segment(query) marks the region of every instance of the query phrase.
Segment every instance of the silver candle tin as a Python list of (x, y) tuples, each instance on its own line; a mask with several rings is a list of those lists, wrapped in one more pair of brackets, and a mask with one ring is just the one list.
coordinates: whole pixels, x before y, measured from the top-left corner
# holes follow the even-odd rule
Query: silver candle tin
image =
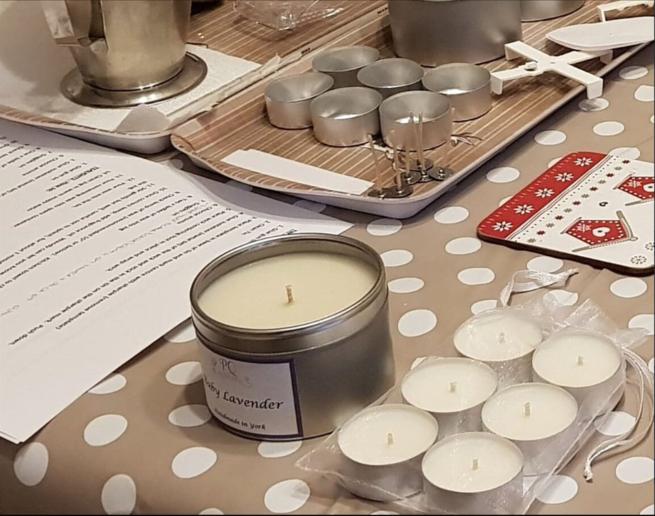
[[(388, 320), (388, 293), (382, 260), (372, 248), (352, 238), (319, 234), (299, 234), (263, 239), (243, 245), (219, 257), (203, 268), (195, 278), (190, 291), (193, 322), (199, 342), (205, 390), (209, 409), (228, 431), (246, 437), (271, 441), (297, 440), (328, 434), (359, 410), (376, 400), (394, 384), (394, 364)], [(233, 327), (211, 318), (200, 309), (198, 299), (206, 287), (223, 274), (263, 258), (297, 252), (317, 251), (358, 257), (371, 265), (378, 275), (372, 289), (355, 304), (330, 316), (310, 323), (278, 329), (264, 330)], [(233, 400), (224, 400), (225, 391), (244, 393)]]
[(438, 93), (427, 91), (410, 91), (397, 94), (384, 100), (380, 106), (380, 125), (384, 142), (391, 147), (399, 147), (404, 150), (417, 151), (416, 131), (410, 115), (414, 114), (414, 122), (418, 122), (418, 117), (422, 112), (423, 124), (423, 144), (424, 150), (434, 148), (448, 141), (452, 133), (452, 118), (450, 101), (447, 97)]
[(381, 94), (371, 88), (357, 87), (348, 87), (330, 91), (313, 100), (310, 107), (315, 138), (326, 145), (341, 147), (359, 145), (367, 142), (369, 135), (374, 136), (380, 132), (380, 122), (378, 108), (382, 100)]
[(364, 86), (375, 89), (382, 94), (383, 98), (387, 98), (393, 95), (404, 91), (421, 90), (421, 80), (424, 75), (424, 70), (419, 64), (411, 60), (403, 58), (389, 58), (377, 61), (365, 67), (358, 72), (357, 77), (358, 81)]
[[(547, 474), (556, 466), (555, 462), (561, 460), (561, 454), (553, 453), (553, 449), (559, 449), (566, 450), (571, 442), (574, 442), (579, 430), (576, 425), (578, 404), (573, 396), (565, 390), (552, 384), (536, 382), (522, 384), (516, 384), (503, 389), (490, 398), (489, 403), (495, 398), (510, 390), (520, 389), (525, 386), (536, 385), (542, 385), (561, 391), (565, 397), (569, 397), (571, 402), (576, 405), (576, 415), (565, 428), (558, 432), (538, 439), (529, 440), (525, 439), (516, 439), (511, 436), (503, 434), (489, 424), (487, 413), (490, 406), (486, 403), (482, 409), (482, 422), (484, 430), (495, 434), (510, 440), (519, 447), (524, 456), (525, 461), (524, 468), (524, 474), (529, 475)], [(559, 444), (561, 448), (555, 448)]]
[(317, 72), (310, 72), (280, 78), (273, 81), (268, 85), (265, 91), (265, 101), (269, 120), (273, 126), (285, 129), (297, 129), (306, 128), (312, 126), (310, 104), (313, 99), (326, 92), (333, 86), (334, 80), (328, 75)]
[(477, 118), (488, 112), (491, 108), (492, 103), (491, 88), (491, 76), (488, 70), (480, 66), (467, 63), (451, 63), (453, 64), (442, 65), (429, 72), (423, 77), (422, 84), (428, 90), (437, 92), (447, 96), (450, 100), (453, 110), (453, 121), (465, 121)]
[(554, 18), (566, 15), (575, 11), (584, 5), (585, 0), (521, 0), (521, 17), (522, 21), (536, 21)]
[[(432, 414), (439, 424), (439, 440), (458, 433), (478, 431), (482, 430), (482, 423), (481, 414), (484, 403), (496, 392), (497, 384), (497, 375), (495, 371), (483, 362), (461, 357), (433, 357), (426, 360), (408, 372), (401, 383), (401, 393), (403, 400), (407, 403)], [(435, 410), (433, 406), (423, 405), (417, 402), (407, 388), (407, 380), (413, 375), (420, 374), (422, 368), (430, 367), (431, 364), (440, 363), (444, 364), (451, 363), (456, 364), (457, 362), (479, 368), (481, 374), (487, 374), (495, 380), (493, 387), (479, 403), (450, 412)]]
[[(399, 409), (412, 412), (419, 417), (424, 417), (426, 422), (434, 426), (434, 440), (427, 445), (420, 453), (413, 457), (401, 462), (379, 465), (364, 464), (350, 458), (343, 453), (343, 459), (340, 467), (341, 477), (341, 483), (348, 491), (362, 498), (383, 502), (389, 502), (414, 495), (422, 489), (423, 477), (421, 470), (421, 463), (425, 452), (434, 444), (440, 431), (439, 423), (426, 412), (410, 405), (390, 403), (366, 408), (354, 417), (364, 416), (369, 412), (387, 408), (392, 410)], [(343, 432), (347, 430), (349, 422), (346, 422), (337, 434), (337, 443), (340, 448)]]
[(325, 73), (331, 76), (334, 80), (334, 88), (340, 88), (360, 85), (357, 79), (358, 72), (364, 67), (376, 61), (379, 57), (379, 51), (373, 47), (363, 46), (350, 46), (348, 47), (335, 47), (322, 52), (315, 57), (312, 62), (312, 67), (315, 71)]
[(469, 436), (480, 436), (486, 439), (492, 439), (502, 443), (519, 456), (523, 460), (522, 452), (514, 443), (497, 435), (485, 432), (470, 432), (453, 435), (440, 441), (424, 454), (422, 465), (424, 480), (424, 491), (428, 507), (438, 507), (440, 511), (449, 514), (509, 514), (516, 501), (523, 497), (523, 468), (519, 469), (514, 477), (504, 484), (496, 488), (484, 491), (469, 492), (448, 490), (432, 483), (426, 473), (426, 465), (430, 462), (431, 454), (441, 446), (451, 446), (459, 440), (465, 439)]

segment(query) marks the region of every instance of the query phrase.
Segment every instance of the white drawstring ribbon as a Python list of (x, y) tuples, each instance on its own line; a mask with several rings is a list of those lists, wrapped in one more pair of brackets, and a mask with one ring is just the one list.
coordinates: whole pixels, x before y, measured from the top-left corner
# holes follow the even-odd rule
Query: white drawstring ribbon
[(504, 287), (500, 294), (499, 300), (503, 307), (507, 307), (512, 294), (532, 291), (540, 288), (552, 286), (561, 287), (565, 285), (569, 277), (578, 273), (578, 269), (573, 268), (556, 274), (526, 270), (517, 271), (512, 277), (508, 284)]

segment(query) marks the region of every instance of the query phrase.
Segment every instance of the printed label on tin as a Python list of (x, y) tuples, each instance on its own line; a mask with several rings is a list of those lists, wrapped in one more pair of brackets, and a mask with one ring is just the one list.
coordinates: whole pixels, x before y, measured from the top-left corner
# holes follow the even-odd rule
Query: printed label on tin
[(267, 363), (242, 361), (226, 357), (211, 351), (202, 346), (202, 359), (204, 382), (208, 406), (214, 415), (227, 426), (245, 434), (254, 436), (283, 437), (302, 437), (302, 430), (300, 415), (297, 405), (293, 361)]

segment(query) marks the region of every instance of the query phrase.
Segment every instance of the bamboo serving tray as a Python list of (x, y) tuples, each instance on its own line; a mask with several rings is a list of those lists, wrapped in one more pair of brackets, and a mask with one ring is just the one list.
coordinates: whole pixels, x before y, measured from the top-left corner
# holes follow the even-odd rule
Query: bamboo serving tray
[[(428, 158), (455, 171), (445, 181), (416, 184), (409, 198), (388, 199), (330, 191), (303, 184), (283, 180), (227, 164), (221, 160), (234, 151), (254, 149), (323, 169), (373, 182), (375, 178), (375, 165), (366, 146), (339, 148), (323, 145), (313, 138), (312, 129), (284, 130), (272, 126), (267, 120), (263, 93), (269, 82), (277, 77), (311, 70), (311, 59), (323, 49), (336, 46), (367, 45), (379, 48), (382, 57), (393, 56), (391, 36), (385, 9), (377, 9), (377, 18), (366, 22), (350, 33), (333, 40), (321, 49), (312, 52), (280, 72), (252, 86), (206, 113), (177, 127), (171, 137), (173, 145), (200, 166), (246, 184), (336, 206), (394, 218), (410, 217), (454, 186), (465, 177), (584, 90), (583, 86), (562, 76), (545, 74), (534, 78), (515, 81), (506, 86), (502, 96), (494, 96), (492, 110), (477, 120), (454, 124), (454, 134), (469, 133), (480, 140), (474, 145), (460, 143), (445, 154), (446, 145), (425, 153)], [(563, 26), (598, 21), (596, 7), (601, 1), (588, 1), (581, 9), (567, 16), (545, 21), (523, 24), (523, 41), (550, 54), (561, 54), (570, 50), (547, 41), (545, 37), (548, 32)], [(605, 64), (596, 59), (577, 66), (601, 77), (618, 66), (646, 45), (617, 50), (611, 63)], [(389, 160), (382, 159), (384, 187), (392, 185), (394, 174)], [(514, 67), (503, 58), (483, 65), (491, 71)], [(644, 15), (644, 8), (629, 8), (621, 16)]]

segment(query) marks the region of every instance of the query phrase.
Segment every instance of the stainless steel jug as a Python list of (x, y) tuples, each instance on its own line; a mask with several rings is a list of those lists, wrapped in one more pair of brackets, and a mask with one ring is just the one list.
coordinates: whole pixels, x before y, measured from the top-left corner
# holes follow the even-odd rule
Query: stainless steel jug
[(521, 1), (511, 0), (388, 0), (389, 11), (394, 50), (398, 56), (412, 59), (423, 65), (432, 66), (453, 62), (481, 63), (495, 59), (504, 55), (504, 44), (513, 41), (521, 39)]
[(42, 0), (43, 9), (52, 34), (57, 44), (69, 47), (78, 67), (62, 81), (62, 91), (70, 98), (82, 104), (108, 106), (123, 106), (158, 101), (186, 91), (201, 81), (207, 71), (204, 63), (196, 57), (184, 53), (190, 17), (191, 0)]
[(566, 15), (580, 8), (584, 4), (585, 0), (521, 0), (522, 21), (535, 21), (548, 19)]

